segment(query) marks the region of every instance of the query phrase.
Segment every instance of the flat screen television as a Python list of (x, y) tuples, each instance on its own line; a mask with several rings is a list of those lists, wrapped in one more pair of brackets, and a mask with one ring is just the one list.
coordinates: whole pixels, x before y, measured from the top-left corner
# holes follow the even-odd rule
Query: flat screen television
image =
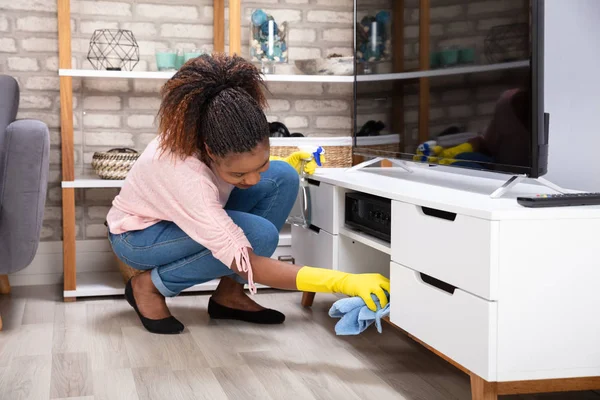
[(547, 173), (548, 116), (544, 111), (543, 59), (544, 45), (544, 0), (355, 0), (355, 58), (353, 152), (355, 156), (390, 158), (431, 165), (441, 165), (539, 177)]

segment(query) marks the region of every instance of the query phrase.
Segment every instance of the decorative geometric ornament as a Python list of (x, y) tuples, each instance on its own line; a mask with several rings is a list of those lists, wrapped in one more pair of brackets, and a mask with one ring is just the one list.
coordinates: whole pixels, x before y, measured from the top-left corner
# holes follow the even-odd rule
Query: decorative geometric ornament
[(90, 41), (90, 46), (87, 57), (95, 70), (130, 71), (136, 66), (139, 61), (139, 47), (133, 34), (130, 30), (110, 29), (100, 29), (95, 30)]
[(484, 41), (484, 52), (488, 62), (493, 63), (507, 62), (527, 59), (529, 57), (530, 49), (529, 25), (525, 23), (516, 23), (514, 24), (494, 26), (490, 30)]

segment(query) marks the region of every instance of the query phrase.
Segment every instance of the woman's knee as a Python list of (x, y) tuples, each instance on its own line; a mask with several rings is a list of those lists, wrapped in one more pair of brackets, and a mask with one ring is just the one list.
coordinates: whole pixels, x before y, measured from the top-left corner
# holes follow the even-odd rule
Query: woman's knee
[(299, 176), (296, 170), (286, 162), (282, 161), (277, 161), (272, 163), (271, 179), (275, 181), (278, 189), (279, 197), (278, 201), (280, 201), (289, 212), (293, 206), (297, 198), (299, 187)]
[(299, 177), (298, 173), (291, 165), (284, 161), (275, 161), (271, 163), (270, 169), (272, 169), (273, 175), (277, 178), (280, 187), (281, 185), (289, 186), (296, 189), (299, 185)]
[(266, 219), (261, 217), (256, 217), (261, 219), (260, 223), (253, 224), (252, 232), (245, 232), (247, 237), (251, 244), (255, 254), (266, 257), (271, 257), (278, 245), (279, 241), (279, 232), (275, 225)]

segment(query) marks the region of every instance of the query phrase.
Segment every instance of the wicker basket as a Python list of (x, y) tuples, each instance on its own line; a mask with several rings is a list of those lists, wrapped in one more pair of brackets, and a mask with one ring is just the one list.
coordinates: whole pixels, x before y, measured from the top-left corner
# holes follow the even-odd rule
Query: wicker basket
[[(325, 168), (347, 168), (352, 166), (352, 146), (323, 146), (325, 153), (325, 162), (323, 166)], [(295, 146), (274, 146), (272, 145), (270, 149), (271, 156), (276, 156), (285, 158), (294, 152), (299, 151), (299, 148)]]
[(129, 266), (122, 261), (115, 255), (115, 258), (117, 262), (118, 266), (124, 282), (126, 284), (129, 280), (131, 278), (144, 272), (145, 271), (135, 269)]
[(95, 152), (92, 161), (92, 166), (95, 171), (102, 179), (113, 180), (123, 180), (133, 165), (139, 157), (139, 153), (133, 149), (125, 148), (117, 148), (104, 152)]

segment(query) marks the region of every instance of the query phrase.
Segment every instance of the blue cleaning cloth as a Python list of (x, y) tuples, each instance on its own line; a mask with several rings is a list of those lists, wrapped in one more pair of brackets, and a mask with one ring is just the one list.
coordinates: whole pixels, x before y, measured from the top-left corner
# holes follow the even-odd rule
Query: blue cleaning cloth
[[(340, 318), (335, 327), (335, 331), (337, 335), (357, 335), (361, 333), (370, 326), (374, 322), (379, 333), (382, 333), (381, 319), (389, 315), (390, 302), (383, 308), (381, 308), (379, 300), (375, 295), (371, 295), (377, 307), (377, 311), (371, 311), (366, 305), (363, 299), (359, 297), (351, 297), (338, 300), (332, 306), (329, 311), (329, 316), (335, 318)], [(389, 300), (389, 294), (386, 293), (388, 298)]]

